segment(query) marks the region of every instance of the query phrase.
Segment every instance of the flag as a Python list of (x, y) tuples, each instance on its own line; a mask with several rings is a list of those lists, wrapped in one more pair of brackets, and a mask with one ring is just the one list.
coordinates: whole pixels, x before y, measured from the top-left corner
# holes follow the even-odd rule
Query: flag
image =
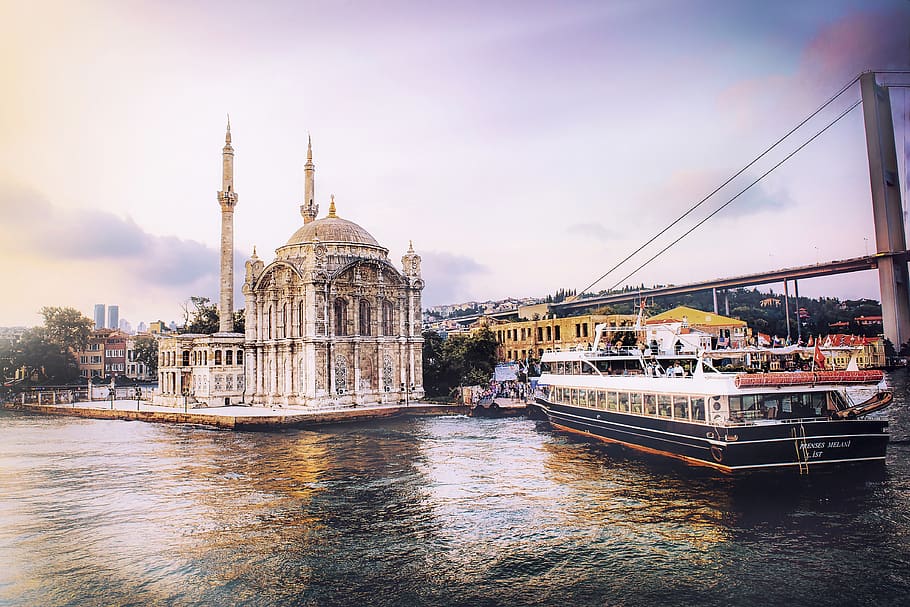
[(825, 364), (826, 358), (822, 352), (818, 344), (816, 344), (814, 354), (814, 362), (816, 367), (820, 369), (825, 369)]

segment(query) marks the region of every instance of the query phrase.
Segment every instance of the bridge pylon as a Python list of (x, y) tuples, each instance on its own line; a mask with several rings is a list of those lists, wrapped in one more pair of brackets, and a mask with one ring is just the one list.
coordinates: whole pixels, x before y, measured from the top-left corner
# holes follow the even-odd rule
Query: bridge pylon
[[(869, 72), (861, 75), (860, 80), (870, 175), (875, 236), (877, 253), (901, 253), (906, 251), (906, 241), (899, 173), (890, 98), (888, 87), (878, 85), (875, 72)], [(897, 348), (910, 339), (910, 289), (908, 285), (908, 266), (906, 257), (889, 255), (878, 259), (878, 270), (880, 285), (884, 335)]]

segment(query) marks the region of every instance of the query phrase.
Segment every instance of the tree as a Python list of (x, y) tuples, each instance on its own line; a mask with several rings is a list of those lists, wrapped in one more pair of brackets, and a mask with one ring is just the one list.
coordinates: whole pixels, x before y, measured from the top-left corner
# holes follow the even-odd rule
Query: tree
[(0, 337), (0, 381), (15, 376), (16, 367), (13, 359), (14, 355), (13, 339)]
[(65, 383), (76, 379), (79, 375), (78, 365), (75, 356), (72, 351), (65, 346), (51, 339), (45, 327), (35, 327), (25, 331), (20, 339), (12, 346), (10, 360), (13, 369), (25, 369), (26, 378), (30, 378), (35, 375), (54, 383)]
[(94, 322), (72, 307), (42, 307), (40, 312), (44, 319), (44, 325), (45, 339), (51, 342), (74, 351), (84, 350), (94, 326)]
[(233, 328), (234, 332), (239, 333), (245, 333), (245, 309), (241, 309), (234, 311), (233, 316)]
[(134, 339), (134, 347), (135, 359), (145, 365), (150, 375), (156, 375), (158, 367), (158, 341), (153, 336), (141, 335)]
[(182, 333), (213, 334), (219, 331), (219, 317), (217, 307), (208, 297), (192, 296), (189, 301), (184, 303), (183, 307), (184, 315), (184, 325), (180, 331)]
[(448, 396), (456, 386), (486, 384), (492, 376), (496, 361), (497, 342), (494, 333), (487, 327), (472, 335), (456, 334), (444, 339), (434, 331), (423, 332), (424, 341), (423, 354), (424, 386), (429, 396)]

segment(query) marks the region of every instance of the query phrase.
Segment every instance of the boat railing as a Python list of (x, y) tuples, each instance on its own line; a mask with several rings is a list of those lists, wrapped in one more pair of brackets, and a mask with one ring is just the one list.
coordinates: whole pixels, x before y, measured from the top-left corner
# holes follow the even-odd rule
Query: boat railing
[(842, 421), (826, 417), (794, 418), (767, 419), (760, 415), (750, 419), (737, 420), (731, 419), (722, 425), (725, 427), (744, 427), (771, 424), (777, 424), (781, 425), (817, 423), (821, 422)]

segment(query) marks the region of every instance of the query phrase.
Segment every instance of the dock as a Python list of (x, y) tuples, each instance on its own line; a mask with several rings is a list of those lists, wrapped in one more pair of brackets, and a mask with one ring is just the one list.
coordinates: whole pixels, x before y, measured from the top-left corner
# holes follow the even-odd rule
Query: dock
[(433, 404), (417, 402), (408, 404), (374, 404), (333, 409), (310, 409), (298, 407), (233, 406), (202, 408), (192, 408), (185, 411), (177, 408), (152, 405), (142, 401), (119, 399), (112, 401), (77, 402), (64, 404), (2, 403), (1, 409), (37, 414), (89, 418), (207, 426), (222, 429), (243, 431), (272, 430), (288, 428), (304, 428), (330, 424), (347, 423), (408, 416), (468, 415), (470, 408), (464, 405)]
[(517, 398), (501, 397), (482, 399), (469, 408), (471, 417), (509, 417), (526, 415), (528, 411), (528, 404), (525, 400)]

